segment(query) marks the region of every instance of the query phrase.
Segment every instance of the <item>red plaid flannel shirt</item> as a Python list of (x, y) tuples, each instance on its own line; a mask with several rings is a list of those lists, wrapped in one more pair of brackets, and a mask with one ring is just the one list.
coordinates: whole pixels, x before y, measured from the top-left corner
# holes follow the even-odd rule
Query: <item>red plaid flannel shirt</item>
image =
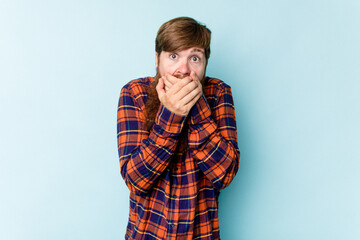
[[(237, 144), (236, 124), (234, 106), (230, 87), (219, 79), (207, 77), (202, 96), (191, 110), (188, 117), (177, 116), (163, 106), (159, 107), (154, 124), (150, 132), (144, 130), (145, 118), (144, 114), (147, 97), (147, 89), (154, 80), (151, 76), (131, 81), (122, 88), (119, 102), (117, 120), (117, 132), (118, 148), (121, 174), (130, 190), (130, 204), (129, 219), (125, 239), (220, 239), (218, 213), (218, 199), (220, 190), (229, 185), (238, 170), (240, 154)], [(188, 124), (188, 149), (179, 151), (177, 147), (178, 139), (184, 124)]]

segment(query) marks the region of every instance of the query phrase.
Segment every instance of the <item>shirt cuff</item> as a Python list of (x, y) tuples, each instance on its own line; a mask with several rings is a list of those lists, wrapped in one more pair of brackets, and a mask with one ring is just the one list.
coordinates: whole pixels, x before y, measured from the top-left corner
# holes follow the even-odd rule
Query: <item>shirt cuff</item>
[(158, 111), (157, 116), (155, 120), (155, 124), (159, 125), (161, 128), (167, 132), (172, 133), (180, 133), (185, 122), (186, 118), (186, 116), (181, 116), (177, 115), (169, 110), (163, 105), (162, 104)]
[(204, 93), (192, 108), (190, 112), (191, 118), (191, 124), (197, 124), (201, 122), (203, 120), (211, 116), (211, 110), (209, 105), (204, 95)]

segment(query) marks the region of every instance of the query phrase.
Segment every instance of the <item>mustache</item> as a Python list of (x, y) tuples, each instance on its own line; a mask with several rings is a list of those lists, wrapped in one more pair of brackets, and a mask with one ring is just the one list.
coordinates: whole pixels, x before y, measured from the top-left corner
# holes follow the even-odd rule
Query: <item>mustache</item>
[(191, 75), (182, 74), (178, 73), (174, 74), (173, 76), (179, 79), (182, 79)]
[[(179, 79), (182, 79), (186, 77), (190, 76), (190, 74), (186, 74), (176, 73), (174, 74), (173, 75), (173, 76)], [(158, 81), (161, 76), (158, 69), (156, 69), (156, 74), (154, 78), (155, 79), (155, 83), (156, 85)], [(205, 73), (203, 76), (199, 78), (200, 81), (203, 85), (204, 83), (206, 78), (205, 75), (206, 77)]]
[[(189, 74), (181, 74), (177, 73), (173, 75), (175, 77), (179, 79), (184, 79), (182, 78), (188, 77), (191, 75)], [(204, 76), (201, 78), (199, 78), (200, 82), (203, 84), (205, 80), (205, 73)]]

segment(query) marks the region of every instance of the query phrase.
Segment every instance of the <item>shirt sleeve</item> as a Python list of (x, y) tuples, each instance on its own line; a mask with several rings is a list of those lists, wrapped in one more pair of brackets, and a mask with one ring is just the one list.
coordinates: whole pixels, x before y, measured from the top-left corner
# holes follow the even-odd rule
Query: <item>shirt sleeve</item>
[(236, 126), (235, 111), (230, 87), (226, 86), (221, 91), (218, 97), (216, 105), (212, 113), (210, 107), (204, 95), (199, 100), (194, 106), (191, 111), (189, 134), (189, 148), (193, 158), (195, 159), (199, 167), (204, 174), (212, 183), (215, 188), (220, 190), (228, 186), (236, 174), (239, 166), (240, 152), (237, 145), (237, 139)]
[(136, 92), (125, 86), (122, 90), (120, 96), (117, 115), (117, 135), (119, 158), (121, 174), (124, 179), (126, 184), (131, 191), (140, 194), (146, 193), (153, 185), (168, 165), (171, 157), (176, 147), (179, 135), (185, 121), (185, 117), (175, 115), (163, 106), (160, 106), (153, 126), (150, 132), (143, 129), (145, 122), (145, 117), (143, 111), (137, 103), (135, 98)]

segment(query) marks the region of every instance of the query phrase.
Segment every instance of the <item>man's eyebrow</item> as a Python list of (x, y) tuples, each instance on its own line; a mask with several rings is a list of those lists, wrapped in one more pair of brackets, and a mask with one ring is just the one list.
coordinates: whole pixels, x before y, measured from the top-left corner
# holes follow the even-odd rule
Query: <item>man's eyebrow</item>
[(199, 52), (204, 53), (204, 50), (200, 48), (196, 48), (191, 51), (192, 52)]

